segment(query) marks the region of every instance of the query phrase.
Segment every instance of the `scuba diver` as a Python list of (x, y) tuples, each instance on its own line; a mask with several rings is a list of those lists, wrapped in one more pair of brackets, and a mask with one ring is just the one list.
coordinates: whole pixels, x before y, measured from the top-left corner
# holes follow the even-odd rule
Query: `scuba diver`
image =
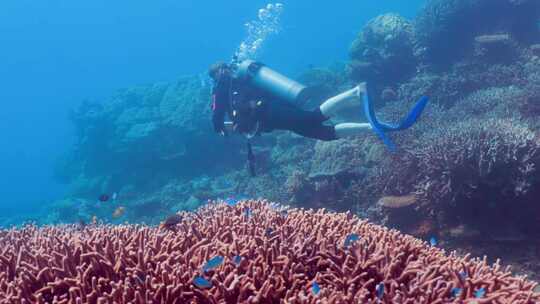
[[(369, 131), (375, 132), (383, 141), (392, 152), (397, 148), (387, 136), (386, 132), (403, 130), (412, 126), (420, 115), (428, 101), (428, 97), (423, 97), (419, 100), (405, 119), (400, 123), (395, 125), (379, 122), (376, 118), (368, 97), (366, 84), (362, 83), (353, 88), (326, 100), (317, 108), (311, 111), (302, 109), (301, 105), (315, 97), (311, 89), (282, 75), (260, 63), (250, 60), (238, 62), (234, 58), (231, 64), (220, 62), (213, 64), (209, 70), (209, 76), (213, 79), (214, 85), (212, 91), (212, 120), (215, 131), (225, 136), (234, 131), (243, 134), (247, 137), (249, 167), (251, 174), (255, 176), (251, 144), (250, 139), (258, 135), (276, 130), (288, 130), (305, 137), (328, 141), (364, 134)], [(364, 111), (369, 123), (355, 123), (351, 122), (329, 125), (324, 123), (345, 108), (361, 107), (363, 101)], [(231, 121), (224, 121), (226, 115)]]

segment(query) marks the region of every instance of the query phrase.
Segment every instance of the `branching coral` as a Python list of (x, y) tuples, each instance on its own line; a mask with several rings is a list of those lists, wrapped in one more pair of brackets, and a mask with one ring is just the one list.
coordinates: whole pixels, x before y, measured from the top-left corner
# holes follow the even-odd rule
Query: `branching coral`
[[(249, 201), (233, 206), (214, 204), (204, 208), (180, 224), (177, 233), (144, 226), (98, 226), (79, 228), (71, 226), (33, 227), (0, 231), (0, 303), (274, 303), (396, 303), (492, 303), (532, 303), (540, 301), (540, 295), (532, 292), (536, 284), (521, 277), (514, 277), (498, 263), (490, 266), (487, 261), (445, 253), (415, 238), (360, 220), (348, 213), (337, 214), (320, 210), (316, 212), (298, 209), (284, 211), (270, 203)], [(201, 268), (208, 260), (218, 255), (224, 256), (224, 262), (203, 273)], [(208, 281), (208, 288), (196, 287), (192, 281), (202, 274)], [(311, 287), (316, 282), (321, 292), (313, 292)], [(474, 298), (479, 289), (486, 293), (480, 298)]]
[(536, 168), (540, 160), (540, 143), (533, 132), (516, 120), (510, 119), (497, 119), (481, 120), (471, 119), (423, 136), (424, 145), (417, 145), (412, 149), (394, 157), (390, 163), (379, 172), (381, 185), (385, 192), (395, 192), (414, 191), (423, 200), (432, 204), (443, 202), (451, 202), (460, 197), (468, 196), (481, 186), (485, 185), (502, 195), (513, 197), (522, 195), (526, 193), (535, 177)]

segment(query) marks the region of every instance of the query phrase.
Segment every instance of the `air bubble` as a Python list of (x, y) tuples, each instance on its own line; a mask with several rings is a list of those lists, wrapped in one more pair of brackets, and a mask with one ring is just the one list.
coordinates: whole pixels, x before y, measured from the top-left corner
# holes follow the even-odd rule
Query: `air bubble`
[(261, 46), (268, 36), (279, 32), (280, 28), (280, 19), (283, 8), (283, 4), (279, 3), (269, 3), (263, 8), (259, 9), (257, 19), (246, 23), (245, 25), (247, 32), (247, 36), (239, 46), (236, 52), (237, 59), (241, 61), (247, 59), (255, 59)]

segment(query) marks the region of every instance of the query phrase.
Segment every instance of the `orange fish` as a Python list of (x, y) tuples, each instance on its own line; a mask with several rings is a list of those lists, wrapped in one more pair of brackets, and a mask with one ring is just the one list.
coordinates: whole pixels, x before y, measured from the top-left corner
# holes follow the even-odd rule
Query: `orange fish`
[(112, 217), (114, 218), (118, 218), (123, 216), (125, 212), (125, 207), (121, 206), (119, 207), (113, 212)]

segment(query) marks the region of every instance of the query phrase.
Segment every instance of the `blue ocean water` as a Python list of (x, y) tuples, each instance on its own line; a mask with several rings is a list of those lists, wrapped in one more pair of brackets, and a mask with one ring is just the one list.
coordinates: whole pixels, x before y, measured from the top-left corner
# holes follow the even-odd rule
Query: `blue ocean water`
[[(52, 178), (55, 160), (73, 144), (74, 134), (67, 114), (84, 100), (103, 100), (119, 88), (161, 81), (172, 81), (182, 75), (204, 73), (210, 63), (220, 59), (228, 60), (246, 34), (244, 24), (255, 17), (258, 10), (266, 5), (268, 1), (208, 1), (160, 0), (150, 1), (130, 0), (108, 1), (104, 0), (86, 1), (53, 0), (49, 1), (5, 0), (0, 4), (0, 100), (2, 107), (0, 114), (0, 138), (4, 139), (0, 153), (0, 216), (7, 217), (31, 213), (64, 195), (66, 189)], [(284, 73), (294, 74), (310, 65), (323, 66), (346, 58), (349, 45), (366, 21), (386, 12), (395, 12), (412, 19), (424, 1), (365, 0), (323, 1), (291, 0), (282, 2), (285, 6), (280, 34), (266, 41), (259, 58)]]

